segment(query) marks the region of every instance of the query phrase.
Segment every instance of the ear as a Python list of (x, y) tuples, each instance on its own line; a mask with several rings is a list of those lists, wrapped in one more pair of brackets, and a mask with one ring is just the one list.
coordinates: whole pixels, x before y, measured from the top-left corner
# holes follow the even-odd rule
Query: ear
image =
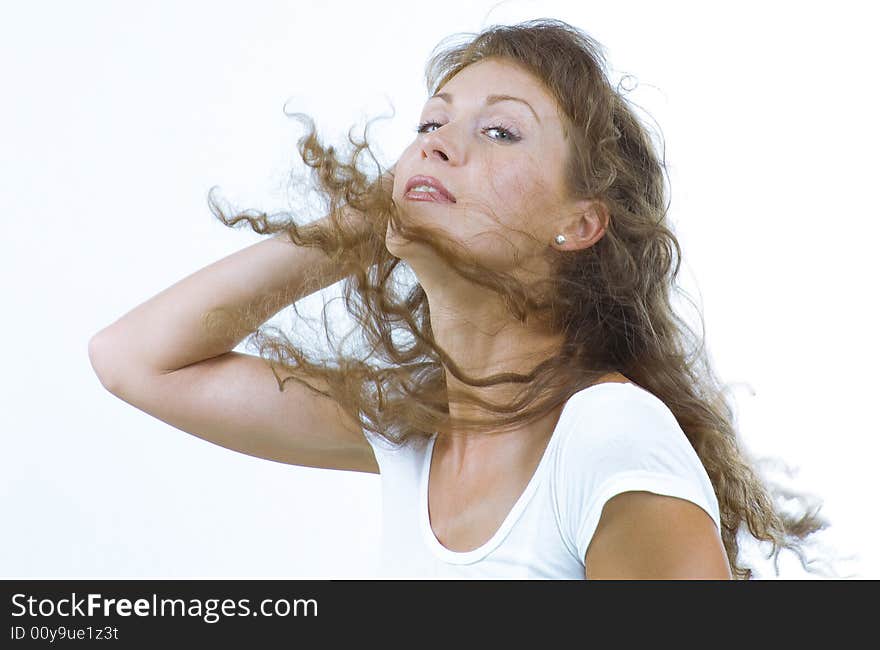
[(567, 223), (561, 233), (566, 237), (565, 243), (556, 246), (561, 250), (579, 250), (593, 245), (604, 235), (610, 220), (610, 213), (605, 203), (598, 199), (587, 199), (576, 202), (575, 207), (575, 218)]

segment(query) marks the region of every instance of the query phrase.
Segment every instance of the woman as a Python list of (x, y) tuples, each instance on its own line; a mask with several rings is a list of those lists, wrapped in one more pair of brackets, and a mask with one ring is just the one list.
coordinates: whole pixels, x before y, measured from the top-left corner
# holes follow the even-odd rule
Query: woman
[[(663, 167), (644, 128), (606, 78), (600, 46), (582, 32), (560, 21), (542, 20), (490, 29), (434, 55), (428, 69), (428, 94), (415, 138), (389, 172), (372, 181), (356, 165), (367, 141), (356, 144), (350, 161), (342, 162), (311, 133), (299, 143), (303, 160), (314, 169), (331, 206), (328, 216), (307, 226), (239, 213), (230, 220), (216, 207), (217, 218), (230, 227), (245, 219), (256, 232), (276, 235), (196, 272), (132, 311), (92, 338), (89, 357), (104, 385), (123, 400), (183, 430), (236, 451), (296, 465), (382, 473), (385, 563), (388, 577), (445, 578), (579, 578), (748, 579), (752, 570), (739, 564), (737, 535), (744, 523), (754, 538), (797, 550), (800, 541), (828, 524), (813, 511), (795, 517), (777, 508), (767, 487), (741, 453), (728, 406), (700, 346), (670, 304), (680, 247), (665, 218)], [(258, 329), (278, 309), (343, 278), (345, 303), (367, 340), (365, 360), (334, 346), (335, 363), (311, 360), (301, 347)], [(261, 349), (259, 358), (231, 351), (251, 333)], [(405, 295), (399, 291), (402, 270), (416, 275)]]

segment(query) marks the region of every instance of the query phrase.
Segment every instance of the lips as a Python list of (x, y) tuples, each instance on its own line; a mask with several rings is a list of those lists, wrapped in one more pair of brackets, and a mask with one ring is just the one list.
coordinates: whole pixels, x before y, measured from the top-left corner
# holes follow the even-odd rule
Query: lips
[[(405, 194), (407, 198), (418, 200), (447, 201), (452, 203), (456, 202), (454, 195), (446, 189), (440, 181), (434, 177), (422, 175), (416, 175), (409, 179), (406, 185)], [(418, 185), (426, 185), (437, 189), (440, 195), (423, 191), (410, 191)]]

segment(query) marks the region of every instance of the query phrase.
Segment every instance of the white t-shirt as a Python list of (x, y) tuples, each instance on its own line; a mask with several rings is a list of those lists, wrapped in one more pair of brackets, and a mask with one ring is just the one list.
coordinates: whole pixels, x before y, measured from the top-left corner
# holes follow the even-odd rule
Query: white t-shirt
[(705, 510), (720, 529), (719, 505), (709, 478), (696, 453), (668, 407), (652, 393), (632, 383), (600, 383), (576, 392), (566, 403), (534, 475), (496, 532), (481, 547), (465, 552), (452, 551), (439, 543), (429, 523), (427, 501), (427, 476), (436, 435), (397, 446), (367, 431), (364, 435), (373, 448), (380, 469), (382, 505), (381, 579), (584, 579), (584, 557), (606, 501), (620, 492), (639, 490), (691, 500)]

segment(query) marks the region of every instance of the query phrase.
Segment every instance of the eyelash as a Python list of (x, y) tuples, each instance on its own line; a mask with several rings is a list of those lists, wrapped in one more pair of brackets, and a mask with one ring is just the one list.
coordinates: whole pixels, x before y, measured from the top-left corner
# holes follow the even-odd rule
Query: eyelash
[[(515, 142), (521, 140), (521, 136), (514, 129), (503, 126), (497, 123), (496, 125), (490, 126), (482, 130), (486, 131), (496, 129), (505, 133), (509, 136), (506, 142)], [(426, 128), (431, 125), (442, 126), (442, 125), (434, 121), (427, 121), (419, 124), (416, 128), (416, 133), (424, 133)]]

